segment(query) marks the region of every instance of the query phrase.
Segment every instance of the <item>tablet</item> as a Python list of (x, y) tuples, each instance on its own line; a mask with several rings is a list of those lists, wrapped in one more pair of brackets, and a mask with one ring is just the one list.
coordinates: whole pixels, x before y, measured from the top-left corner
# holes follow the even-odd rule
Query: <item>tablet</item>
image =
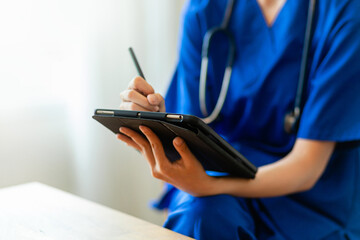
[(119, 127), (126, 127), (142, 134), (138, 126), (143, 125), (149, 127), (153, 132), (157, 134), (163, 145), (165, 153), (169, 161), (173, 162), (181, 158), (172, 144), (174, 138), (178, 136), (184, 139), (190, 149), (195, 156), (201, 163), (205, 170), (226, 173), (230, 175), (245, 178), (254, 178), (258, 169), (248, 160), (198, 117), (190, 115), (178, 114), (159, 112), (130, 111), (124, 110), (100, 109), (96, 109), (93, 118), (110, 130), (115, 134), (119, 133)]

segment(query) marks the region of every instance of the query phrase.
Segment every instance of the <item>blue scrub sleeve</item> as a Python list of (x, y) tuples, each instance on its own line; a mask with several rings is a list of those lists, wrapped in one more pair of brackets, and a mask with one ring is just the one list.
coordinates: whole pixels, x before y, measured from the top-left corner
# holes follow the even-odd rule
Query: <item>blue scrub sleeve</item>
[(360, 20), (346, 22), (333, 29), (322, 51), (319, 55), (323, 56), (319, 62), (312, 69), (310, 75), (308, 96), (303, 111), (298, 133), (298, 137), (308, 139), (335, 141), (339, 142), (360, 140), (360, 30)]
[(165, 100), (166, 108), (167, 112), (172, 112), (197, 115), (199, 107), (197, 95), (193, 93), (194, 89), (198, 89), (200, 71), (201, 57), (198, 53), (199, 46), (201, 50), (202, 40), (196, 36), (199, 36), (200, 25), (196, 14), (199, 10), (199, 4), (195, 4), (188, 0), (183, 10), (182, 18), (183, 24), (181, 25), (180, 34), (179, 58), (177, 66), (166, 95)]
[[(167, 112), (172, 112), (202, 116), (200, 109), (199, 98), (199, 84), (201, 64), (201, 53), (203, 37), (207, 29), (211, 27), (219, 19), (208, 19), (210, 15), (202, 13), (208, 10), (209, 1), (193, 0), (192, 1), (188, 1), (184, 8), (182, 18), (183, 23), (180, 32), (180, 36), (179, 57), (176, 69), (165, 97), (165, 101)], [(213, 84), (213, 76), (212, 67), (209, 67), (208, 82), (208, 87)], [(207, 97), (207, 104), (211, 106), (215, 104), (211, 102), (213, 98)], [(212, 66), (210, 62), (208, 66)]]

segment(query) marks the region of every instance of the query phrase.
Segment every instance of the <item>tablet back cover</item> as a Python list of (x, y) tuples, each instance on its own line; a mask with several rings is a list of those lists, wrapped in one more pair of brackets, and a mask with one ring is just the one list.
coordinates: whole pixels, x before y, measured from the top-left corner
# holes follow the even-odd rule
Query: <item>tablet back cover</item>
[(239, 159), (235, 158), (219, 146), (209, 139), (207, 137), (203, 132), (195, 128), (190, 130), (172, 123), (160, 120), (152, 119), (147, 119), (128, 117), (94, 115), (93, 118), (116, 134), (119, 133), (119, 127), (127, 127), (143, 135), (139, 129), (139, 125), (143, 125), (149, 127), (158, 136), (162, 143), (167, 157), (172, 162), (179, 160), (180, 156), (173, 146), (173, 139), (178, 136), (184, 139), (192, 152), (201, 163), (205, 170), (224, 172), (240, 177), (247, 178), (254, 178), (256, 171), (255, 166), (251, 169), (246, 165), (244, 163), (244, 159)]

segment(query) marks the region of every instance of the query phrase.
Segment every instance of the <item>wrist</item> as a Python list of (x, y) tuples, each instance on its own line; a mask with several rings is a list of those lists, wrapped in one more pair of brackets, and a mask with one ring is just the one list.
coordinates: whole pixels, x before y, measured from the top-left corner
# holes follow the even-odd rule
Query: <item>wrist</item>
[(209, 182), (207, 190), (206, 188), (207, 195), (216, 195), (225, 194), (226, 192), (226, 187), (225, 189), (226, 183), (225, 185), (226, 179), (223, 177), (217, 177), (209, 176), (210, 181)]
[(227, 194), (239, 197), (247, 197), (247, 195), (251, 191), (253, 179), (249, 179), (232, 177), (215, 177), (213, 181), (213, 190), (212, 188), (213, 195)]

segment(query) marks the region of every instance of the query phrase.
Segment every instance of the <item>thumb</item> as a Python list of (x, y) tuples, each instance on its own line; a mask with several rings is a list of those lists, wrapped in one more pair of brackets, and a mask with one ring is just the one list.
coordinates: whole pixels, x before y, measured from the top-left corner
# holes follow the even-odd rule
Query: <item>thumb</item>
[(173, 140), (173, 144), (175, 148), (178, 152), (182, 158), (184, 162), (184, 164), (188, 164), (190, 162), (194, 160), (196, 160), (196, 158), (190, 150), (185, 142), (182, 138), (178, 137), (177, 137)]

